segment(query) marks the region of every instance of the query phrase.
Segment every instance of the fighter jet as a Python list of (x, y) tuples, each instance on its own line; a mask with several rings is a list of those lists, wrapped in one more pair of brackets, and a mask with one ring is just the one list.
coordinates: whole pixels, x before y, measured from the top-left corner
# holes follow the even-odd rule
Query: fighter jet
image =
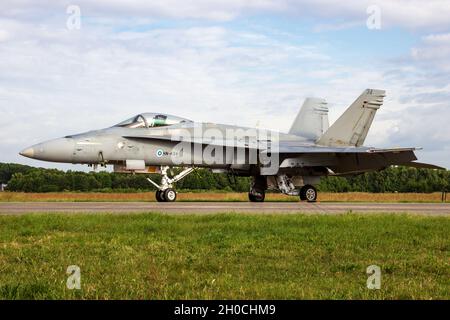
[[(403, 148), (383, 149), (363, 146), (376, 112), (382, 106), (385, 90), (367, 89), (356, 99), (331, 127), (328, 122), (328, 108), (325, 99), (307, 98), (295, 118), (288, 133), (281, 133), (274, 131), (221, 124), (195, 122), (188, 119), (161, 113), (143, 113), (132, 117), (109, 128), (73, 135), (37, 144), (20, 152), (22, 156), (46, 161), (89, 165), (94, 167), (112, 165), (114, 172), (127, 173), (158, 173), (162, 175), (160, 184), (154, 182), (149, 176), (148, 181), (157, 188), (156, 199), (161, 202), (173, 202), (178, 197), (173, 185), (197, 168), (208, 168), (215, 172), (227, 173), (232, 175), (253, 177), (248, 196), (251, 202), (263, 202), (268, 189), (277, 190), (284, 194), (298, 196), (301, 201), (315, 202), (317, 198), (317, 191), (315, 187), (323, 176), (351, 176), (370, 171), (379, 171), (393, 165), (439, 169), (443, 168), (418, 162), (414, 152), (417, 148)], [(169, 173), (174, 166), (182, 169), (175, 177)]]

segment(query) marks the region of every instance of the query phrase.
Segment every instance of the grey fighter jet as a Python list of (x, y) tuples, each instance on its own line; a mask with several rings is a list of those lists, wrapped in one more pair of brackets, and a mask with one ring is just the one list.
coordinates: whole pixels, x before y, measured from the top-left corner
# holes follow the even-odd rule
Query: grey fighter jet
[[(158, 173), (163, 176), (159, 185), (149, 178), (147, 179), (157, 188), (156, 199), (162, 202), (176, 201), (175, 183), (189, 174), (196, 168), (209, 168), (215, 172), (223, 172), (235, 175), (253, 177), (248, 199), (253, 202), (264, 202), (266, 189), (275, 189), (287, 195), (299, 196), (300, 200), (312, 202), (318, 198), (315, 186), (324, 175), (349, 176), (365, 172), (382, 170), (393, 165), (441, 169), (433, 165), (416, 162), (415, 148), (382, 149), (363, 146), (376, 112), (384, 102), (385, 90), (366, 89), (350, 106), (333, 125), (329, 128), (327, 103), (323, 99), (309, 98), (305, 100), (288, 133), (210, 123), (200, 123), (183, 118), (160, 113), (145, 113), (135, 116), (109, 128), (73, 135), (37, 144), (24, 150), (20, 154), (27, 157), (47, 161), (102, 166), (113, 165), (115, 172), (130, 173)], [(171, 166), (183, 169), (175, 176), (169, 176)]]

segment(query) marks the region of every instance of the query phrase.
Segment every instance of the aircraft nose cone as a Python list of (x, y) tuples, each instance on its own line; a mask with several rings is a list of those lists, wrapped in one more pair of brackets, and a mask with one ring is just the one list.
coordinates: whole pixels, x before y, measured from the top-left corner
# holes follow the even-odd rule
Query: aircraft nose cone
[(53, 162), (71, 162), (73, 157), (74, 145), (73, 139), (63, 138), (59, 138), (34, 145), (20, 152), (21, 155), (27, 157), (34, 159)]
[(33, 158), (35, 153), (34, 149), (32, 148), (27, 148), (23, 150), (19, 153), (19, 154), (26, 157), (31, 158)]

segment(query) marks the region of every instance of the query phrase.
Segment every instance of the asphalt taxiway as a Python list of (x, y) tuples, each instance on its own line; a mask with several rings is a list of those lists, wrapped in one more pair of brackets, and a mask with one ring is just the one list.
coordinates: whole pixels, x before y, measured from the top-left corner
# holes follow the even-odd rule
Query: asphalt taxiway
[(5, 202), (0, 204), (0, 215), (14, 215), (43, 212), (48, 213), (133, 213), (154, 212), (176, 214), (191, 214), (226, 213), (233, 212), (257, 214), (293, 214), (297, 213), (316, 214), (335, 214), (351, 212), (358, 213), (408, 213), (426, 215), (450, 215), (450, 203), (368, 203), (324, 202), (320, 203), (290, 202), (269, 202), (261, 203), (239, 202), (181, 202), (169, 203), (147, 202)]

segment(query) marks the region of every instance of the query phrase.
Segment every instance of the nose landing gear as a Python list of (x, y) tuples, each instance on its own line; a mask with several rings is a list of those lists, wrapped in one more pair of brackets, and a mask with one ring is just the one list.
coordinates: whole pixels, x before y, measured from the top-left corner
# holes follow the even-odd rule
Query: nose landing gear
[(149, 178), (146, 179), (151, 183), (158, 189), (155, 194), (155, 199), (156, 197), (157, 202), (172, 202), (176, 201), (177, 196), (177, 192), (173, 189), (173, 184), (182, 179), (192, 172), (195, 169), (191, 167), (184, 170), (177, 175), (171, 178), (168, 176), (167, 172), (169, 168), (168, 165), (160, 168), (162, 176), (161, 180), (161, 184), (159, 185), (153, 181)]

